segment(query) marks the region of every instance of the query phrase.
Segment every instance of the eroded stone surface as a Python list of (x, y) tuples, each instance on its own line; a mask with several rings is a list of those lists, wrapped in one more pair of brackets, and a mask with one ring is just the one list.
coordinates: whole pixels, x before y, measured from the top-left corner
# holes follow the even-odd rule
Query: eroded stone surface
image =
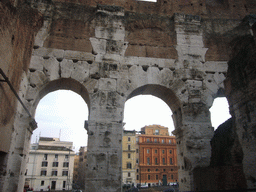
[[(177, 141), (180, 191), (188, 191), (193, 190), (193, 169), (210, 166), (210, 141), (213, 135), (213, 129), (211, 125), (209, 110), (215, 97), (224, 95), (224, 82), (227, 73), (229, 54), (232, 53), (233, 61), (229, 63), (229, 75), (234, 78), (226, 83), (226, 88), (231, 106), (231, 114), (236, 117), (237, 131), (244, 153), (244, 170), (249, 188), (254, 186), (255, 170), (249, 167), (255, 167), (255, 154), (249, 151), (255, 151), (255, 145), (249, 144), (255, 141), (253, 128), (255, 123), (254, 102), (254, 70), (253, 57), (235, 52), (240, 49), (229, 50), (229, 43), (235, 38), (234, 44), (243, 46), (254, 39), (255, 27), (250, 19), (249, 24), (242, 21), (246, 14), (255, 12), (255, 4), (251, 1), (236, 2), (222, 1), (164, 1), (160, 0), (156, 3), (132, 1), (104, 1), (104, 5), (99, 5), (94, 1), (32, 1), (27, 2), (44, 16), (42, 27), (37, 34), (31, 59), (28, 52), (21, 55), (10, 56), (8, 50), (3, 49), (7, 59), (1, 59), (8, 63), (13, 62), (9, 70), (3, 65), (4, 72), (8, 71), (17, 90), (20, 84), (19, 94), (33, 115), (40, 99), (47, 93), (60, 89), (70, 89), (81, 95), (89, 106), (88, 133), (88, 160), (86, 184), (86, 191), (121, 191), (121, 164), (123, 117), (125, 100), (140, 94), (150, 94), (161, 98), (172, 109)], [(18, 186), (23, 186), (23, 178), (28, 150), (29, 140), (32, 130), (29, 124), (31, 120), (19, 105), (16, 115), (7, 118), (1, 113), (2, 122), (14, 122), (7, 125), (13, 138), (10, 144), (10, 158), (2, 166), (8, 173), (7, 177), (3, 174), (2, 179), (9, 190), (14, 192)], [(5, 38), (1, 47), (7, 47), (16, 41), (12, 40), (12, 34), (3, 29)], [(235, 59), (241, 60), (248, 57), (251, 61), (245, 65), (237, 63)], [(2, 91), (8, 93), (0, 99), (6, 99), (12, 93), (4, 87)], [(31, 48), (30, 39), (24, 46)], [(15, 68), (21, 69), (19, 73), (13, 72)], [(253, 49), (251, 43), (245, 50)], [(10, 103), (5, 101), (4, 108)], [(29, 68), (26, 62), (30, 59)], [(18, 83), (21, 78), (23, 83)], [(10, 114), (15, 114), (13, 109)], [(244, 76), (243, 70), (248, 77)], [(22, 58), (24, 66), (21, 65)]]

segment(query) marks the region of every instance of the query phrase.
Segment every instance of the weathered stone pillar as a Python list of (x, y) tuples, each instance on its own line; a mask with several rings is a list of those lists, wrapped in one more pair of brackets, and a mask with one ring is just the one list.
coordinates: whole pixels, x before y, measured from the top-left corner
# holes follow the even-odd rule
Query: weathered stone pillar
[(176, 126), (178, 124), (174, 123), (176, 128), (173, 133), (175, 134), (177, 143), (178, 159), (178, 171), (179, 175), (180, 191), (186, 191), (195, 190), (193, 186), (193, 172), (194, 168), (202, 167), (206, 167), (210, 165), (211, 150), (210, 141), (213, 135), (213, 129), (211, 125), (210, 117), (210, 113), (206, 105), (199, 103), (187, 103), (189, 104), (184, 104), (180, 114), (181, 119), (176, 113), (174, 116), (175, 121), (179, 121), (179, 127)]
[(123, 8), (112, 6), (97, 6), (98, 9), (96, 17), (95, 38), (90, 38), (91, 44), (92, 42), (93, 51), (96, 56), (95, 60), (99, 67), (98, 82), (98, 86), (90, 96), (91, 100), (88, 128), (88, 145), (86, 182), (85, 191), (92, 192), (98, 191), (103, 192), (118, 192), (122, 191), (122, 152), (123, 114), (125, 99), (117, 91), (117, 79), (116, 72), (123, 60), (124, 53), (127, 46), (127, 42), (124, 42), (125, 32), (123, 24), (124, 12)]
[(176, 49), (178, 54), (178, 62), (181, 67), (180, 72), (182, 74), (184, 83), (184, 93), (181, 99), (183, 102), (182, 107), (173, 112), (173, 116), (175, 124), (175, 129), (174, 133), (176, 137), (178, 156), (178, 167), (180, 191), (187, 191), (194, 190), (193, 179), (193, 170), (198, 167), (204, 167), (209, 166), (210, 162), (211, 150), (210, 141), (213, 135), (213, 129), (211, 125), (209, 109), (204, 100), (203, 80), (192, 74), (191, 75), (190, 70), (195, 68), (199, 69), (203, 64), (201, 63), (205, 61), (205, 54), (208, 48), (204, 48), (203, 38), (203, 34), (201, 26), (201, 18), (198, 16), (179, 14), (174, 15), (175, 28), (177, 39)]
[[(108, 90), (101, 90), (91, 96), (92, 101), (90, 110), (90, 114), (88, 128), (88, 144), (87, 161), (86, 184), (85, 189), (89, 192), (100, 191), (105, 192), (117, 191), (121, 191), (121, 187), (122, 163), (122, 139), (123, 125), (122, 127), (123, 109), (122, 104), (124, 101), (120, 99), (120, 95), (113, 91)], [(100, 83), (103, 83), (107, 87), (106, 85), (113, 85), (115, 81), (111, 81), (108, 79), (102, 79)]]
[(30, 117), (28, 115), (20, 104), (19, 102), (18, 104), (18, 108), (15, 117), (11, 142), (10, 151), (8, 155), (7, 162), (6, 161), (7, 167), (6, 166), (7, 173), (5, 173), (5, 181), (3, 185), (1, 190), (3, 191), (18, 192), (22, 192), (24, 187), (26, 169), (28, 160), (28, 156), (30, 147), (30, 139), (33, 131), (36, 127), (35, 128), (36, 124), (31, 123), (35, 121)]

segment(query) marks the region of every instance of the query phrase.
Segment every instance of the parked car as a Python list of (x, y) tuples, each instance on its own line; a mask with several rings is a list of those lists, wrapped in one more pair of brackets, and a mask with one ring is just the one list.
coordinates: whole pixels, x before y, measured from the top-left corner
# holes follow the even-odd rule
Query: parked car
[(177, 182), (170, 182), (169, 185), (172, 186), (177, 186)]
[(140, 188), (148, 188), (148, 184), (142, 184), (141, 183)]

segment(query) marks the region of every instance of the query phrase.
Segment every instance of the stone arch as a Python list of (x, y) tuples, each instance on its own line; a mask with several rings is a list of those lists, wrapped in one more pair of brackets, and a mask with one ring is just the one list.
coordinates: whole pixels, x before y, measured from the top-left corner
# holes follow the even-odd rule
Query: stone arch
[(90, 114), (90, 101), (89, 94), (87, 90), (81, 83), (76, 80), (69, 78), (59, 78), (61, 79), (54, 80), (49, 82), (43, 86), (42, 86), (40, 90), (38, 91), (31, 109), (33, 116), (35, 113), (35, 111), (38, 104), (41, 99), (46, 95), (51, 92), (58, 90), (69, 90), (73, 91), (79, 95), (81, 96), (88, 106), (89, 112)]
[[(75, 92), (81, 96), (87, 104), (89, 109), (90, 103), (90, 99), (89, 94), (85, 86), (78, 81), (74, 79), (70, 78), (58, 78), (54, 80), (50, 81), (46, 81), (41, 84), (30, 84), (33, 83), (31, 79), (24, 74), (21, 84), (20, 94), (24, 98), (22, 98), (27, 105), (27, 107), (31, 114), (31, 118), (19, 104), (14, 121), (14, 125), (15, 132), (13, 133), (12, 144), (10, 149), (14, 155), (11, 155), (8, 159), (8, 165), (7, 169), (18, 174), (13, 174), (8, 180), (12, 181), (18, 178), (18, 182), (17, 185), (12, 185), (12, 182), (7, 182), (3, 189), (11, 189), (15, 190), (18, 189), (22, 189), (24, 186), (26, 163), (28, 160), (28, 156), (30, 145), (30, 141), (33, 131), (36, 127), (31, 125), (31, 119), (35, 114), (36, 108), (40, 100), (47, 94), (53, 91), (62, 89), (71, 90)], [(21, 166), (14, 166), (19, 165)]]
[(164, 101), (170, 108), (173, 113), (173, 116), (172, 114), (175, 129), (180, 127), (182, 123), (181, 122), (182, 115), (181, 112), (181, 103), (182, 103), (181, 99), (177, 95), (171, 88), (166, 88), (168, 87), (158, 84), (147, 84), (138, 87), (132, 91), (130, 91), (126, 101), (135, 96), (140, 95), (152, 95), (157, 97)]
[(181, 104), (180, 100), (172, 90), (162, 85), (152, 84), (148, 84), (139, 87), (135, 89), (128, 95), (127, 100), (128, 100), (133, 97), (139, 95), (147, 95), (149, 94), (157, 97), (161, 99), (170, 107), (172, 111), (176, 111), (181, 105)]

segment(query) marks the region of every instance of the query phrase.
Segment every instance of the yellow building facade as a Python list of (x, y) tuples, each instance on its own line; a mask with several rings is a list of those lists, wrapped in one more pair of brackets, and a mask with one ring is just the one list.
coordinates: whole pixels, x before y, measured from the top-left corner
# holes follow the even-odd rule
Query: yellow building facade
[(136, 185), (136, 132), (135, 130), (133, 131), (124, 130), (123, 132), (122, 149), (123, 150), (122, 157), (122, 177), (123, 175), (122, 181), (123, 185), (128, 185), (133, 186), (131, 185)]

